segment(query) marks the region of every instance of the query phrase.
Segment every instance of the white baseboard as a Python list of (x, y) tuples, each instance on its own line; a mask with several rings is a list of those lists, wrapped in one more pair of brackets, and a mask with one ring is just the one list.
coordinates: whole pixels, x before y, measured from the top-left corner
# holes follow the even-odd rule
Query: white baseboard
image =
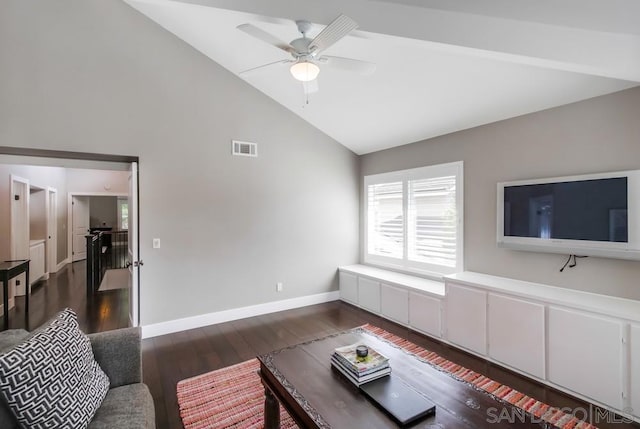
[(56, 272), (60, 271), (64, 266), (70, 262), (69, 258), (66, 258), (66, 259), (59, 263), (56, 268)]
[(261, 304), (227, 310), (174, 320), (142, 326), (142, 338), (149, 338), (225, 322), (291, 309), (333, 301), (339, 300), (340, 295), (339, 291), (334, 291), (323, 293)]

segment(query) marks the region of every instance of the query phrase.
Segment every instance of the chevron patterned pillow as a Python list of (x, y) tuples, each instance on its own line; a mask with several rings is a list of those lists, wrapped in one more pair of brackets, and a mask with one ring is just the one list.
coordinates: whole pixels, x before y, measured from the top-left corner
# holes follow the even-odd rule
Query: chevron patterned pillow
[(0, 355), (0, 395), (22, 428), (60, 428), (77, 429), (86, 428), (105, 397), (109, 389), (109, 379), (95, 360), (89, 338), (80, 330), (75, 313), (70, 309), (65, 309), (36, 331), (23, 342)]

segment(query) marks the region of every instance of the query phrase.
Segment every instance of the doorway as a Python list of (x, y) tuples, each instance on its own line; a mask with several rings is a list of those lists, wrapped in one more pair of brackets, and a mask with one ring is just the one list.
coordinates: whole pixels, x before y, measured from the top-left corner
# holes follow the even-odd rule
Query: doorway
[(58, 209), (57, 201), (58, 201), (57, 189), (52, 187), (48, 187), (46, 197), (47, 222), (46, 235), (46, 265), (48, 273), (56, 273), (58, 270), (57, 255), (57, 241)]
[(77, 196), (70, 194), (71, 200), (71, 216), (70, 220), (71, 226), (69, 230), (72, 235), (70, 240), (71, 244), (71, 258), (72, 262), (75, 262), (86, 259), (86, 243), (85, 236), (90, 233), (89, 225), (90, 219), (89, 197), (85, 196)]
[[(10, 236), (10, 256), (11, 260), (29, 259), (29, 237), (30, 231), (29, 224), (29, 201), (30, 193), (28, 180), (15, 175), (10, 175), (10, 192), (9, 196), (11, 209), (10, 216), (11, 233)], [(9, 307), (12, 308), (15, 303), (14, 297), (17, 295), (24, 295), (26, 282), (26, 278), (24, 273), (9, 281)], [(3, 308), (3, 312), (9, 310)]]
[[(137, 157), (100, 155), (0, 147), (0, 164), (18, 164), (22, 167), (37, 166), (45, 166), (75, 169), (86, 169), (109, 170), (127, 172), (129, 179), (127, 186), (130, 190), (135, 189), (136, 193), (132, 199), (127, 189), (123, 192), (109, 192), (110, 187), (105, 183), (103, 195), (112, 195), (120, 198), (117, 205), (124, 211), (119, 214), (118, 225), (126, 225), (130, 231), (135, 231), (135, 239), (130, 242), (124, 254), (129, 256), (131, 267), (128, 271), (130, 278), (131, 289), (127, 296), (130, 323), (133, 327), (139, 325), (139, 264), (137, 200), (138, 178)], [(68, 189), (54, 185), (33, 191), (43, 194), (45, 201), (45, 218), (43, 242), (45, 249), (45, 269), (47, 273), (55, 273), (74, 260), (79, 260), (86, 256), (80, 251), (71, 250), (74, 242), (84, 238), (90, 225), (86, 222), (75, 222), (70, 229), (67, 220), (73, 218), (79, 219), (83, 206), (83, 193), (78, 191), (71, 211), (64, 202), (68, 197)], [(29, 201), (29, 179), (17, 176), (11, 178), (11, 191), (12, 199), (9, 224), (11, 229), (10, 252), (5, 253), (5, 258), (9, 256), (13, 259), (29, 258), (29, 222), (17, 222), (19, 218), (28, 219)], [(11, 287), (12, 295), (16, 288), (15, 281)], [(24, 289), (24, 281), (19, 285)], [(7, 158), (16, 160), (8, 162)], [(68, 270), (64, 270), (65, 277)], [(60, 240), (61, 234), (64, 238)]]

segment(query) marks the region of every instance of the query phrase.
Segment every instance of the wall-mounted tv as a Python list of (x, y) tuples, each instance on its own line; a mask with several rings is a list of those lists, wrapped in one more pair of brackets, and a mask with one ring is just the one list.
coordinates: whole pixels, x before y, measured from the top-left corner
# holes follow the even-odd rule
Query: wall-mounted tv
[(640, 260), (640, 170), (498, 183), (497, 240), (499, 246), (518, 250), (522, 250)]

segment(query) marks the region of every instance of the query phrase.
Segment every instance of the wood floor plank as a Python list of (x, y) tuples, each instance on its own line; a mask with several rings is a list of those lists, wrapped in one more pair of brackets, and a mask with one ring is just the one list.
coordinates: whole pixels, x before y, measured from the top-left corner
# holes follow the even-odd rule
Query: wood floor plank
[[(9, 329), (23, 329), (32, 330), (41, 325), (63, 309), (70, 308), (77, 314), (80, 327), (85, 333), (103, 332), (129, 326), (128, 308), (129, 296), (129, 289), (119, 289), (103, 292), (98, 292), (88, 299), (86, 293), (86, 266), (85, 261), (80, 261), (63, 266), (61, 270), (56, 273), (51, 274), (48, 280), (40, 281), (31, 286), (29, 317), (25, 318), (25, 296), (19, 296), (15, 298), (15, 306), (9, 312)], [(4, 322), (0, 319), (0, 331), (5, 329)]]

